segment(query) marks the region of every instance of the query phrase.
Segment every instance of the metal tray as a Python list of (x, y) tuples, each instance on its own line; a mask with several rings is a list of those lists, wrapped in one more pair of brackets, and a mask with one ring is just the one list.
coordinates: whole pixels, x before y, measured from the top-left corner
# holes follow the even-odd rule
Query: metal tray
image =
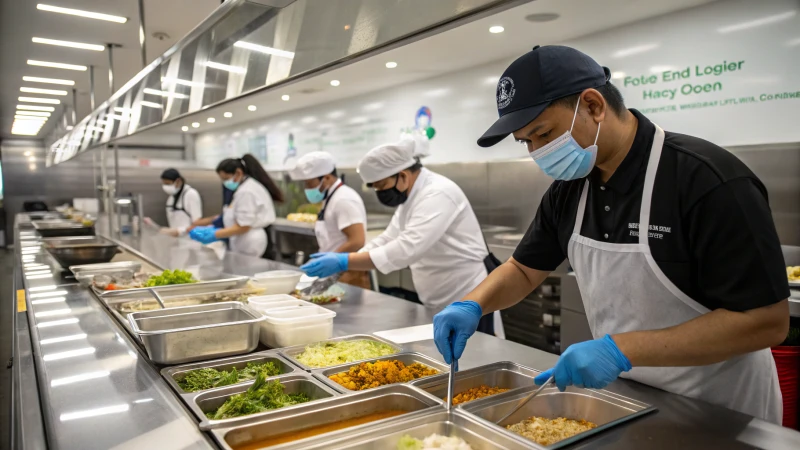
[[(543, 448), (554, 449), (563, 447), (629, 420), (656, 410), (654, 406), (603, 390), (597, 390), (568, 387), (565, 392), (561, 392), (555, 387), (547, 388), (499, 425), (501, 432), (523, 443), (533, 443), (523, 437), (505, 429), (505, 425), (516, 423), (532, 416), (552, 418), (563, 417), (573, 419), (582, 419), (598, 424), (595, 428)], [(467, 403), (462, 409), (471, 413), (490, 426), (508, 412), (510, 408), (530, 390), (525, 392), (505, 393)]]
[(94, 264), (75, 265), (69, 266), (69, 269), (81, 285), (85, 287), (91, 286), (92, 281), (94, 276), (102, 274), (111, 275), (130, 274), (132, 275), (141, 270), (142, 263), (134, 261), (122, 261), (118, 262), (113, 262)]
[[(188, 392), (183, 390), (178, 383), (188, 372), (199, 369), (210, 368), (221, 370), (228, 370), (235, 368), (238, 370), (245, 368), (248, 363), (257, 363), (274, 362), (281, 366), (282, 370), (281, 374), (276, 376), (282, 376), (291, 374), (300, 371), (275, 351), (265, 351), (242, 356), (226, 358), (183, 365), (166, 368), (161, 370), (162, 376), (176, 393), (186, 398), (187, 404), (194, 395), (203, 391)], [(237, 384), (248, 383), (249, 380)]]
[[(408, 352), (404, 352), (398, 354), (365, 360), (360, 362), (370, 362), (390, 360), (397, 360), (401, 361), (407, 365), (414, 363), (420, 363), (437, 370), (442, 373), (447, 373), (449, 370), (449, 365), (429, 357), (420, 353)], [(328, 376), (338, 373), (347, 371), (351, 367), (359, 364), (359, 362), (354, 362), (322, 369), (316, 369), (311, 372), (315, 377), (329, 386), (338, 391), (345, 394), (362, 391), (354, 391), (346, 388), (328, 378)], [(429, 377), (424, 377), (421, 380)]]
[[(477, 367), (467, 370), (457, 372), (455, 376), (454, 396), (469, 389), (482, 385), (511, 389), (503, 394), (509, 395), (509, 393), (522, 390), (528, 390), (535, 386), (533, 379), (541, 372), (512, 362), (505, 361)], [(446, 399), (447, 394), (448, 374), (444, 374), (413, 381), (411, 384), (442, 400)], [(467, 404), (485, 399), (494, 398), (497, 394), (457, 405), (456, 407), (462, 407)]]
[(430, 409), (423, 413), (397, 417), (386, 422), (380, 422), (352, 429), (348, 432), (318, 436), (304, 441), (301, 445), (294, 446), (278, 447), (282, 450), (288, 449), (321, 450), (384, 450), (397, 448), (397, 443), (405, 434), (420, 439), (435, 433), (440, 435), (461, 437), (475, 450), (509, 450), (544, 449), (530, 442), (523, 443), (503, 433), (497, 427), (487, 426), (485, 422), (473, 417), (461, 410), (455, 409), (448, 413), (442, 405)]
[[(318, 369), (324, 369), (325, 367), (320, 368), (310, 367), (296, 360), (297, 356), (305, 351), (308, 346), (323, 343), (350, 341), (363, 340), (375, 341), (390, 345), (396, 349), (395, 353), (399, 353), (403, 351), (403, 347), (393, 342), (370, 334), (357, 334), (334, 338), (309, 344), (286, 347), (279, 350), (282, 355), (297, 366), (305, 370), (310, 371)], [(346, 363), (350, 365), (358, 363), (364, 360), (362, 360)]]
[(46, 238), (42, 239), (43, 246), (57, 262), (65, 268), (75, 265), (84, 264), (106, 263), (112, 259), (118, 252), (118, 244), (99, 236), (72, 236), (70, 237)]
[[(299, 407), (288, 411), (281, 410), (265, 418), (245, 418), (234, 425), (211, 430), (212, 436), (223, 449), (229, 450), (286, 434), (293, 433), (385, 411), (398, 410), (406, 412), (399, 417), (407, 418), (440, 404), (435, 398), (413, 387), (406, 385), (390, 385), (352, 395), (335, 397)], [(339, 435), (361, 428), (373, 425), (379, 426), (393, 420), (389, 418), (326, 433), (321, 433), (306, 439), (299, 439), (288, 443), (267, 447), (272, 449), (303, 448), (309, 440), (323, 435), (328, 439), (334, 439)]]
[(279, 412), (286, 413), (319, 400), (337, 396), (339, 393), (316, 380), (307, 374), (299, 373), (292, 375), (273, 377), (269, 380), (278, 380), (284, 387), (286, 393), (298, 393), (302, 392), (309, 396), (310, 402), (300, 404), (240, 417), (220, 420), (211, 420), (204, 413), (218, 409), (230, 396), (247, 391), (253, 382), (228, 386), (196, 393), (189, 399), (187, 405), (200, 420), (199, 426), (201, 430), (208, 430), (234, 423), (241, 423), (245, 419), (262, 418), (270, 416)]
[(196, 283), (175, 285), (159, 286), (151, 288), (138, 288), (108, 291), (101, 290), (93, 286), (92, 289), (103, 301), (126, 301), (151, 298), (150, 289), (155, 289), (161, 297), (167, 297), (206, 293), (210, 292), (236, 289), (246, 287), (249, 281), (249, 277), (227, 274), (223, 274), (224, 278), (212, 280), (203, 280)]
[(158, 364), (172, 365), (241, 354), (251, 352), (257, 347), (259, 340), (259, 323), (265, 318), (260, 313), (239, 302), (222, 302), (217, 304), (189, 306), (134, 313), (129, 314), (128, 318), (133, 334), (138, 335), (151, 360)]
[(91, 236), (95, 235), (95, 229), (93, 225), (88, 226), (69, 220), (43, 220), (31, 222), (34, 228), (41, 236), (46, 238), (51, 237), (86, 236)]

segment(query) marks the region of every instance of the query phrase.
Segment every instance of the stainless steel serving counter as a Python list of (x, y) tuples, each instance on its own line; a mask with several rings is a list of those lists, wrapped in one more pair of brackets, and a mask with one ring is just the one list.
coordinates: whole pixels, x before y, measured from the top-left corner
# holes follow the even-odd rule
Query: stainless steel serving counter
[[(24, 399), (14, 417), (15, 423), (24, 435), (15, 437), (21, 448), (44, 448), (65, 449), (151, 448), (166, 449), (215, 448), (208, 436), (198, 430), (196, 421), (125, 332), (87, 290), (62, 277), (60, 267), (39, 245), (35, 232), (24, 230), (25, 216), (19, 216), (15, 228), (19, 264), (16, 269), (26, 292), (16, 316), (18, 331), (26, 323), (30, 325), (29, 339), (21, 332), (14, 368), (28, 371), (15, 376), (14, 395)], [(580, 442), (569, 448), (641, 449), (646, 448), (800, 448), (800, 433), (713, 405), (667, 393), (633, 382), (621, 380), (610, 384), (609, 390), (655, 405), (659, 411)], [(143, 237), (124, 236), (119, 240), (129, 250), (139, 252), (152, 262), (166, 268), (202, 267), (207, 270), (246, 275), (287, 266), (276, 262), (224, 252), (216, 252), (186, 239), (176, 239), (145, 230)], [(432, 316), (424, 307), (407, 301), (344, 285), (346, 292), (343, 302), (326, 306), (337, 313), (334, 325), (334, 335), (375, 332), (432, 323)], [(554, 355), (478, 333), (470, 341), (459, 367), (465, 369), (502, 360), (509, 360), (541, 370), (549, 368), (558, 358)], [(440, 358), (432, 339), (406, 343), (410, 350)], [(31, 391), (30, 381), (35, 375), (41, 406)], [(27, 338), (33, 354), (23, 352)], [(36, 416), (41, 418), (42, 426), (37, 427)]]

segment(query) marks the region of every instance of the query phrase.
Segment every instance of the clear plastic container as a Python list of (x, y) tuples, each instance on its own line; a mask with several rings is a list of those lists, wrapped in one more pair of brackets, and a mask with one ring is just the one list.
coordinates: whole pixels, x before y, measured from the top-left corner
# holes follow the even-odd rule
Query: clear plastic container
[(320, 306), (309, 304), (293, 307), (281, 308), (263, 312), (266, 319), (261, 324), (260, 340), (265, 345), (272, 348), (277, 348), (307, 344), (332, 338), (333, 331), (333, 319), (336, 313)]
[(312, 303), (294, 298), (289, 299), (273, 301), (267, 303), (249, 302), (250, 307), (263, 313), (271, 311), (280, 310), (290, 308), (303, 307), (316, 306)]
[(252, 283), (258, 286), (266, 289), (267, 293), (272, 294), (288, 294), (294, 291), (303, 274), (301, 271), (289, 270), (277, 270), (273, 271), (265, 272), (255, 274), (252, 278)]
[(293, 300), (298, 300), (297, 298), (290, 295), (284, 294), (277, 294), (273, 295), (266, 295), (252, 296), (248, 298), (248, 304), (255, 307), (266, 306), (277, 302), (281, 302)]

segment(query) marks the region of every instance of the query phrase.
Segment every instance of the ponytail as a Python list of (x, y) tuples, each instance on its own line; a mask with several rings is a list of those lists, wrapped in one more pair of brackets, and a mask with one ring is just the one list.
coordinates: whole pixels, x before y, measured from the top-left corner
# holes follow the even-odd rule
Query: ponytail
[(284, 202), (284, 196), (280, 189), (271, 178), (255, 157), (250, 154), (246, 154), (241, 158), (228, 158), (219, 163), (217, 167), (217, 172), (223, 172), (229, 174), (234, 174), (237, 168), (243, 170), (243, 173), (255, 179), (267, 189), (273, 201), (280, 203)]

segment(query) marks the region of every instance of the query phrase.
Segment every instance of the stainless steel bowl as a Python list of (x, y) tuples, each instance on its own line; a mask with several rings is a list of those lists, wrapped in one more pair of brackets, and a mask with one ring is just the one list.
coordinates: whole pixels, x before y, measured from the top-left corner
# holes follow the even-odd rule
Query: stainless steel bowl
[(45, 238), (42, 241), (44, 247), (62, 267), (67, 268), (71, 266), (88, 264), (107, 263), (117, 254), (118, 248), (117, 244), (104, 238), (95, 236), (75, 236), (71, 237)]

